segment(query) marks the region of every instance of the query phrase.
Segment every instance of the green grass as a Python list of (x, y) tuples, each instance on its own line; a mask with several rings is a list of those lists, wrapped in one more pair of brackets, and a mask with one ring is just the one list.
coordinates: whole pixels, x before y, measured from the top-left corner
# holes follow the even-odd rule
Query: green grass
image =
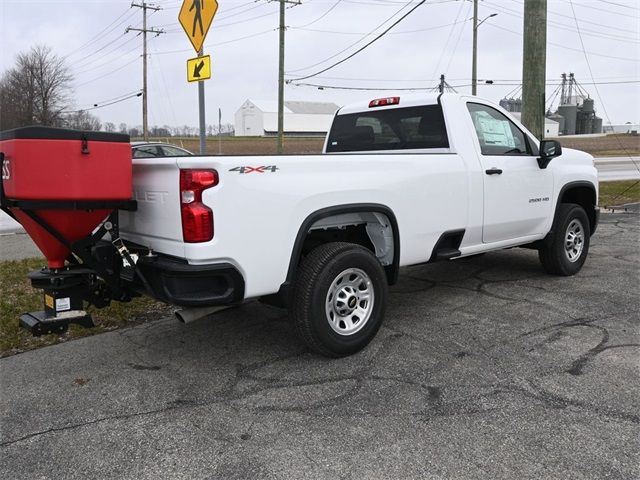
[(60, 335), (47, 335), (33, 338), (30, 333), (18, 326), (19, 316), (24, 313), (43, 309), (43, 291), (33, 289), (27, 277), (29, 271), (40, 269), (44, 264), (44, 260), (35, 258), (17, 261), (0, 261), (0, 357), (6, 356), (24, 351), (73, 339), (104, 332), (154, 319), (169, 312), (170, 307), (145, 297), (135, 299), (129, 303), (113, 302), (109, 307), (102, 309), (89, 308), (88, 312), (92, 314), (96, 327), (87, 329), (72, 324), (67, 333)]
[(631, 180), (627, 181), (605, 182), (599, 183), (599, 203), (601, 207), (605, 207), (630, 203), (640, 202), (640, 181), (636, 180)]

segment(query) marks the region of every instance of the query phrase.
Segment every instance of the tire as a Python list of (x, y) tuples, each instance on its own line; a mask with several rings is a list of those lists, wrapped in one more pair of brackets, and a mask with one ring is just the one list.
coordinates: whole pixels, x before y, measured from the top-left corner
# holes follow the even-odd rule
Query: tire
[(385, 314), (388, 291), (387, 279), (384, 270), (377, 258), (367, 249), (359, 245), (348, 243), (337, 242), (322, 245), (313, 250), (301, 263), (294, 283), (293, 296), (289, 313), (299, 337), (312, 351), (328, 357), (341, 357), (353, 354), (361, 350), (374, 338), (382, 323)]
[(554, 221), (550, 238), (545, 239), (544, 244), (539, 250), (539, 258), (545, 271), (550, 274), (564, 276), (570, 276), (579, 272), (584, 264), (588, 253), (590, 242), (590, 227), (589, 220), (583, 208), (576, 204), (560, 204)]

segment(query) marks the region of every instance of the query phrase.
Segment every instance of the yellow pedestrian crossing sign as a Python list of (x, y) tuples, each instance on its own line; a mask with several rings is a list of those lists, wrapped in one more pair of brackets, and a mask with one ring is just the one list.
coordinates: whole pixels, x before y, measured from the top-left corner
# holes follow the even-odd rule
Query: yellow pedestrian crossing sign
[(202, 48), (204, 41), (218, 8), (218, 4), (216, 0), (184, 0), (179, 13), (178, 19), (188, 37), (196, 52), (199, 53)]
[(205, 80), (211, 78), (211, 60), (209, 55), (192, 58), (187, 60), (187, 76), (188, 82), (192, 82)]

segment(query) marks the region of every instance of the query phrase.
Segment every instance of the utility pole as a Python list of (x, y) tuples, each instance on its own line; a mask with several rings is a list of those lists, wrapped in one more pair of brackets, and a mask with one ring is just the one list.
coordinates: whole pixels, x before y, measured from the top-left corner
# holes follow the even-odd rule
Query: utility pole
[(441, 73), (440, 78), (440, 82), (431, 90), (433, 91), (437, 91), (441, 94), (447, 92), (445, 91), (453, 92), (457, 93), (457, 92), (451, 85), (446, 82), (445, 75)]
[(159, 7), (150, 5), (143, 0), (141, 4), (132, 3), (130, 7), (135, 7), (142, 8), (143, 12), (143, 24), (142, 29), (136, 28), (129, 26), (125, 31), (126, 34), (130, 31), (138, 31), (142, 33), (143, 37), (143, 97), (142, 101), (143, 107), (143, 137), (146, 142), (149, 138), (148, 133), (148, 123), (147, 104), (148, 100), (147, 77), (147, 33), (151, 33), (159, 35), (165, 32), (161, 29), (147, 28), (147, 10), (157, 11), (162, 9)]
[(478, 0), (473, 0), (473, 35), (472, 58), (472, 94), (474, 97), (477, 93), (477, 40), (478, 18)]
[(279, 0), (279, 63), (278, 86), (278, 127), (277, 150), (277, 154), (282, 154), (283, 150), (284, 111), (284, 66), (285, 44), (285, 0)]
[(298, 5), (302, 2), (298, 0), (279, 0), (279, 62), (278, 85), (278, 124), (277, 147), (277, 153), (281, 154), (283, 151), (284, 110), (284, 84), (285, 38), (285, 32), (286, 28), (285, 21), (285, 9), (287, 3)]
[(546, 20), (547, 0), (526, 0), (524, 4), (524, 33), (523, 56), (523, 69), (522, 122), (537, 138), (542, 139), (544, 134), (545, 108), (546, 51), (546, 38), (547, 24)]
[(474, 5), (473, 28), (473, 35), (472, 58), (472, 95), (476, 96), (477, 92), (477, 43), (478, 29), (480, 25), (490, 18), (494, 17), (498, 15), (497, 13), (490, 14), (479, 22), (478, 21), (478, 0), (473, 0)]

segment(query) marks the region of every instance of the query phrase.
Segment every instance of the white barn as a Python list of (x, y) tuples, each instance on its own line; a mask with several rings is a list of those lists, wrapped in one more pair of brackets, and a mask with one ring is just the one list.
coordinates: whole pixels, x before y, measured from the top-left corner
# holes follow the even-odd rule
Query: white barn
[[(544, 129), (545, 127), (544, 138), (553, 137), (559, 137), (559, 123), (549, 118), (545, 117), (545, 124)], [(508, 112), (518, 120), (521, 121), (521, 112)]]
[[(326, 102), (284, 101), (284, 131), (286, 135), (313, 136), (324, 136), (329, 130), (335, 113), (339, 108), (337, 104)], [(277, 101), (262, 101), (246, 100), (235, 114), (235, 136), (267, 136), (276, 135), (278, 130)]]

